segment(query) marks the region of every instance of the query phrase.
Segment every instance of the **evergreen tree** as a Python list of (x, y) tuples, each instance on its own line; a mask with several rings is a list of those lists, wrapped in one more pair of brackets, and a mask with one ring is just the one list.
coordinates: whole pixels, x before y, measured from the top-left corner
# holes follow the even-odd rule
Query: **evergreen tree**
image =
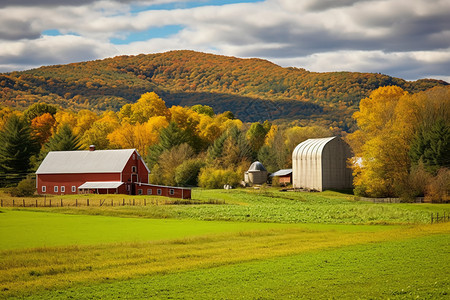
[(444, 167), (450, 168), (450, 126), (442, 119), (438, 119), (428, 130), (424, 125), (418, 130), (411, 144), (409, 153), (411, 160), (413, 166), (418, 165), (419, 161), (423, 163), (426, 170), (435, 174), (439, 168)]
[(189, 138), (189, 134), (180, 128), (178, 126), (175, 122), (171, 122), (168, 127), (162, 129), (160, 133), (159, 139), (159, 143), (148, 148), (148, 153), (146, 157), (146, 162), (150, 168), (157, 164), (159, 158), (164, 151), (169, 150), (176, 146), (186, 143), (190, 144)]
[(30, 169), (30, 157), (38, 152), (38, 143), (31, 137), (31, 130), (27, 122), (21, 118), (13, 114), (9, 119), (0, 133), (0, 173), (4, 173), (25, 175)]
[(80, 142), (80, 138), (74, 134), (72, 130), (68, 124), (64, 124), (54, 136), (49, 139), (48, 143), (46, 143), (44, 147), (47, 152), (52, 151), (68, 151), (79, 150), (81, 149)]
[(36, 169), (44, 159), (50, 151), (71, 151), (80, 150), (81, 148), (80, 138), (74, 134), (72, 130), (68, 124), (64, 124), (55, 135), (51, 137), (41, 150), (34, 164)]

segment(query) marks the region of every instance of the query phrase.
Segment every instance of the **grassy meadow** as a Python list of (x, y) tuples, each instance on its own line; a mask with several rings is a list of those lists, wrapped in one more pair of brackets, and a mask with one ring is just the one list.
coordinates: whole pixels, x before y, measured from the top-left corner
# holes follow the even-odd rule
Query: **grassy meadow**
[[(377, 204), (355, 201), (351, 195), (334, 192), (312, 193), (280, 192), (274, 189), (254, 190), (194, 190), (195, 205), (167, 205), (166, 199), (156, 198), (145, 206), (108, 206), (18, 207), (0, 208), (0, 298), (60, 299), (92, 299), (129, 298), (221, 299), (338, 298), (446, 299), (450, 293), (450, 273), (448, 269), (450, 249), (450, 223), (430, 224), (430, 212), (448, 213), (448, 206), (432, 204)], [(102, 196), (84, 195), (96, 203)], [(221, 204), (206, 204), (212, 200), (220, 200)], [(64, 201), (72, 201), (74, 196), (65, 196)], [(136, 202), (145, 199), (134, 196)]]

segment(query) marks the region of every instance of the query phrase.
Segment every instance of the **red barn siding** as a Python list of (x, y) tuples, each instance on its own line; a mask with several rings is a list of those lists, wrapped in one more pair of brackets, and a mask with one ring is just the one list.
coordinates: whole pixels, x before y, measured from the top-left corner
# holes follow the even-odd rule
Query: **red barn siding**
[[(80, 174), (39, 174), (36, 176), (37, 184), (37, 188), (38, 194), (78, 194), (78, 186), (79, 186), (88, 181), (120, 181), (120, 173), (82, 173)], [(46, 186), (46, 190), (44, 193), (42, 190), (42, 186)], [(55, 186), (59, 187), (58, 188), (58, 192), (53, 191)], [(61, 188), (63, 185), (65, 188), (65, 192), (61, 192)], [(75, 192), (72, 192), (72, 186), (76, 186)]]
[[(148, 183), (148, 173), (147, 169), (142, 160), (143, 159), (139, 159), (137, 152), (134, 152), (133, 154), (128, 161), (124, 168), (122, 172), (122, 181), (125, 182), (135, 182)], [(134, 165), (136, 168), (136, 172), (132, 172), (132, 169)]]
[[(154, 185), (148, 184), (136, 184), (136, 192), (138, 195), (141, 189), (142, 191), (142, 195), (151, 195), (168, 197), (173, 198), (187, 199), (191, 199), (191, 189), (185, 188), (165, 186)], [(159, 189), (160, 193), (159, 195), (158, 191)], [(173, 192), (171, 195), (171, 191)]]

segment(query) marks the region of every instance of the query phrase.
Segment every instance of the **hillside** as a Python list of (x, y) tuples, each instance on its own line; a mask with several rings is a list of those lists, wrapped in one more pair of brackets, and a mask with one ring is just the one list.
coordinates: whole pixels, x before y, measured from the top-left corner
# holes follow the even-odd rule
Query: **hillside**
[(43, 67), (26, 71), (0, 74), (0, 104), (6, 106), (25, 107), (32, 103), (39, 101), (56, 104), (66, 108), (102, 110), (108, 109), (117, 110), (124, 104), (135, 102), (143, 92), (155, 91), (166, 101), (167, 106), (176, 105), (187, 106), (201, 104), (212, 106), (217, 113), (230, 110), (239, 118), (245, 121), (270, 120), (280, 119), (297, 120), (301, 123), (316, 122), (348, 129), (352, 124), (351, 115), (356, 109), (360, 99), (365, 97), (373, 90), (384, 85), (397, 85), (410, 92), (425, 90), (434, 86), (449, 84), (443, 81), (425, 79), (412, 82), (380, 74), (345, 72), (318, 73), (296, 68), (283, 68), (268, 61), (259, 59), (245, 59), (201, 53), (192, 51), (173, 51), (164, 53), (133, 56), (124, 56), (94, 61)]

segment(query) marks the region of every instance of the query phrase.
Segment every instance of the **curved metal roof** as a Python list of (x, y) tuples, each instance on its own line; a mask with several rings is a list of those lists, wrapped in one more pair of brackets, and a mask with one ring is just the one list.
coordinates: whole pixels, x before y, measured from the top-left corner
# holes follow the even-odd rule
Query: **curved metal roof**
[(267, 171), (263, 165), (258, 161), (254, 161), (256, 162), (253, 162), (248, 170), (249, 172), (254, 171)]
[(293, 159), (311, 158), (316, 157), (316, 158), (321, 157), (322, 153), (323, 150), (326, 144), (337, 137), (335, 136), (333, 137), (321, 138), (313, 139), (309, 139), (297, 145), (293, 152)]

